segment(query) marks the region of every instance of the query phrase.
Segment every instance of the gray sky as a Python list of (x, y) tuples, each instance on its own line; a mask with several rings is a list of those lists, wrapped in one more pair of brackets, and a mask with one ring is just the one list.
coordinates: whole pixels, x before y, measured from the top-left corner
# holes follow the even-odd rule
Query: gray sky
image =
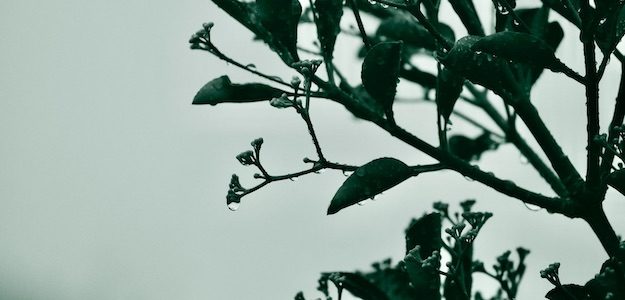
[[(477, 208), (496, 213), (477, 239), (477, 257), (490, 266), (501, 252), (523, 246), (532, 250), (520, 299), (533, 299), (545, 293), (550, 285), (539, 277), (537, 271), (554, 261), (561, 261), (562, 281), (579, 283), (592, 277), (606, 256), (585, 223), (526, 209), (522, 204), (451, 172), (418, 176), (393, 189), (366, 206), (350, 208), (334, 216), (324, 216), (329, 200), (345, 178), (339, 171), (274, 184), (244, 199), (239, 212), (229, 212), (224, 201), (230, 174), (238, 172), (244, 185), (251, 186), (253, 170), (240, 166), (233, 156), (249, 148), (249, 142), (260, 135), (265, 139), (263, 155), (270, 172), (279, 173), (303, 169), (302, 157), (315, 155), (304, 125), (293, 112), (274, 109), (265, 103), (211, 107), (189, 105), (195, 93), (206, 81), (226, 73), (235, 81), (258, 80), (202, 52), (188, 50), (187, 39), (204, 21), (216, 22), (213, 37), (224, 51), (265, 71), (289, 78), (292, 74), (260, 43), (251, 41), (252, 35), (207, 1), (39, 1), (2, 1), (0, 11), (0, 156), (0, 299), (290, 299), (301, 289), (312, 298), (319, 271), (368, 269), (371, 262), (392, 256), (396, 262), (403, 255), (403, 230), (410, 220), (429, 210), (433, 201), (441, 200), (456, 203), (467, 198), (478, 198)], [(326, 153), (331, 160), (358, 165), (381, 156), (395, 156), (410, 164), (427, 163), (427, 159), (367, 123), (357, 122), (338, 104), (315, 102), (311, 115)], [(583, 91), (561, 76), (547, 72), (535, 90), (534, 103), (546, 112), (544, 117), (577, 166), (584, 166)], [(523, 165), (516, 150), (504, 145), (499, 152), (485, 155), (480, 167), (548, 194), (546, 187), (528, 166)], [(424, 137), (434, 141), (433, 107), (401, 105), (398, 120)], [(625, 233), (623, 198), (610, 193), (605, 206), (618, 233)], [(558, 53), (574, 68), (582, 70), (574, 33)], [(606, 99), (613, 100), (618, 74), (614, 65), (608, 67), (604, 88)], [(351, 59), (356, 51), (346, 39), (337, 57)], [(351, 65), (350, 78), (358, 78), (359, 65)], [(452, 131), (472, 133), (458, 122)], [(491, 289), (487, 279), (477, 278)], [(601, 108), (608, 115), (610, 105)]]

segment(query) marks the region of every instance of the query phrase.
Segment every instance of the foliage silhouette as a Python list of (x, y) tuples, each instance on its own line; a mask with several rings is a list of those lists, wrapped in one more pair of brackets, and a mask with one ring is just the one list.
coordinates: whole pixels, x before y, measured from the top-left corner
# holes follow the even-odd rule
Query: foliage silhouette
[[(243, 165), (254, 166), (260, 172), (253, 176), (262, 182), (250, 188), (243, 188), (237, 175), (233, 175), (226, 198), (229, 209), (236, 210), (244, 197), (273, 182), (290, 179), (327, 169), (354, 172), (337, 191), (328, 208), (328, 214), (332, 214), (393, 187), (411, 177), (428, 172), (451, 170), (515, 199), (573, 219), (582, 219), (590, 226), (608, 256), (598, 275), (583, 285), (560, 283), (558, 262), (549, 266), (539, 274), (555, 286), (545, 295), (549, 299), (625, 299), (625, 248), (606, 217), (602, 204), (610, 187), (625, 195), (625, 62), (617, 46), (625, 32), (625, 4), (621, 1), (596, 0), (544, 0), (537, 8), (517, 8), (515, 0), (493, 0), (494, 28), (485, 28), (472, 0), (448, 0), (469, 35), (457, 38), (451, 27), (438, 20), (442, 0), (323, 0), (309, 1), (304, 9), (298, 0), (258, 0), (252, 2), (233, 0), (212, 0), (220, 7), (267, 44), (298, 75), (288, 82), (239, 62), (219, 50), (211, 39), (212, 23), (207, 23), (190, 38), (191, 48), (206, 51), (235, 66), (263, 78), (268, 84), (254, 83), (234, 84), (226, 75), (210, 81), (198, 93), (192, 103), (214, 105), (226, 102), (266, 101), (278, 108), (294, 109), (306, 124), (317, 155), (316, 159), (304, 158), (309, 167), (293, 174), (271, 175), (259, 159), (263, 139), (252, 141), (252, 149), (236, 156)], [(369, 273), (335, 272), (321, 274), (319, 290), (330, 300), (329, 282), (335, 285), (340, 296), (343, 289), (363, 299), (486, 299), (472, 288), (472, 273), (485, 273), (500, 284), (500, 291), (490, 299), (515, 299), (525, 268), (526, 249), (517, 248), (517, 263), (510, 259), (511, 251), (501, 254), (491, 272), (472, 257), (473, 242), (492, 213), (471, 211), (473, 200), (462, 203), (462, 212), (449, 214), (448, 205), (439, 202), (434, 205), (436, 211), (412, 222), (406, 231), (406, 257), (397, 266), (388, 261), (375, 264)], [(338, 102), (357, 118), (371, 122), (397, 139), (437, 160), (436, 164), (409, 166), (394, 158), (379, 158), (361, 166), (333, 162), (325, 157), (308, 111), (315, 97)], [(572, 164), (532, 103), (530, 91), (545, 69), (562, 74), (585, 87), (587, 126), (586, 139), (587, 161), (584, 177)], [(437, 106), (438, 145), (434, 145), (409, 132), (395, 120), (393, 110), (398, 85), (405, 81), (418, 84), (426, 91), (425, 100)], [(553, 191), (553, 196), (545, 196), (478, 168), (482, 152), (496, 150), (504, 142), (514, 145)], [(362, 41), (362, 84), (348, 83), (333, 61), (336, 40), (342, 35), (358, 35)], [(548, 22), (552, 13), (558, 14), (577, 28), (584, 55), (584, 76), (572, 69), (557, 57), (557, 49), (565, 34), (558, 21)], [(600, 99), (614, 106), (609, 127), (602, 130), (599, 125), (599, 84), (612, 55), (621, 66), (621, 78), (616, 99)], [(463, 119), (484, 133), (475, 138), (458, 135), (447, 137), (447, 128), (452, 116)], [(298, 26), (316, 26), (319, 50), (309, 50), (298, 47)], [(460, 100), (484, 112), (498, 128), (494, 131), (474, 117), (455, 108)], [(427, 56), (436, 61), (437, 74), (420, 69), (411, 59), (414, 55)], [(351, 10), (356, 26), (352, 29), (342, 28), (343, 10)], [(365, 31), (365, 14), (380, 21), (374, 34)], [(527, 143), (530, 138), (536, 140), (547, 161)], [(441, 254), (444, 249), (452, 259), (441, 269)], [(522, 136), (517, 129), (519, 121), (526, 126), (531, 135)], [(317, 56), (314, 60), (299, 59), (302, 52)], [(504, 105), (505, 114), (496, 109), (495, 104)], [(301, 292), (295, 299), (305, 299)]]

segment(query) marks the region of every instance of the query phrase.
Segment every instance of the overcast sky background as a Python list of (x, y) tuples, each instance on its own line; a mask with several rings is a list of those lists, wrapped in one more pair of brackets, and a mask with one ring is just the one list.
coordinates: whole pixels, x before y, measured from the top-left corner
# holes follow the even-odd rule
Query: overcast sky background
[[(257, 80), (203, 52), (188, 50), (187, 38), (206, 21), (215, 21), (213, 38), (223, 51), (245, 63), (254, 63), (263, 71), (289, 78), (293, 75), (262, 43), (251, 41), (252, 35), (209, 1), (18, 1), (0, 2), (0, 276), (0, 299), (291, 299), (300, 289), (313, 299), (317, 280), (320, 271), (369, 269), (369, 263), (389, 257), (401, 260), (404, 248), (403, 231), (411, 219), (429, 211), (433, 201), (457, 202), (469, 198), (478, 198), (477, 209), (495, 213), (478, 238), (476, 256), (490, 266), (501, 252), (521, 246), (531, 249), (528, 268), (519, 299), (536, 299), (549, 289), (548, 282), (539, 278), (538, 271), (553, 261), (560, 261), (562, 281), (581, 283), (593, 276), (606, 256), (585, 223), (529, 210), (522, 204), (451, 172), (421, 175), (383, 194), (377, 201), (330, 216), (324, 215), (330, 199), (345, 177), (337, 171), (274, 184), (243, 199), (239, 212), (228, 211), (224, 200), (231, 173), (238, 173), (244, 186), (252, 186), (254, 170), (240, 166), (233, 156), (249, 148), (249, 141), (264, 136), (263, 157), (269, 170), (275, 174), (303, 169), (302, 157), (315, 157), (304, 123), (291, 111), (274, 109), (266, 103), (210, 107), (189, 105), (196, 91), (209, 80), (227, 73), (234, 82)], [(412, 165), (431, 161), (365, 122), (358, 122), (338, 104), (315, 101), (311, 114), (325, 153), (330, 160), (359, 165), (381, 156), (394, 156)], [(534, 91), (534, 102), (574, 163), (583, 171), (585, 135), (583, 90), (560, 75), (546, 72)], [(484, 156), (479, 166), (532, 189), (550, 193), (536, 173), (522, 162), (517, 151), (508, 145)], [(429, 140), (435, 141), (433, 106), (397, 104), (399, 122)], [(361, 67), (354, 63), (356, 39), (340, 39), (336, 56), (354, 83)], [(609, 116), (619, 74), (615, 63), (608, 68), (602, 88), (603, 116)], [(605, 206), (618, 234), (625, 232), (623, 197), (610, 191)], [(557, 54), (574, 69), (583, 70), (580, 50), (573, 31)], [(457, 121), (451, 133), (478, 134)], [(489, 292), (493, 287), (487, 279), (477, 277)], [(311, 40), (310, 31), (302, 31), (300, 40)]]

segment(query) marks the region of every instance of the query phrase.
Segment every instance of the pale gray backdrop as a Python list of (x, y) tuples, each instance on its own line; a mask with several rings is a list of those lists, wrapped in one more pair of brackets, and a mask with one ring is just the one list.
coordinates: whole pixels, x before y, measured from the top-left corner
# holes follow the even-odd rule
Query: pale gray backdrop
[[(300, 289), (312, 298), (320, 271), (368, 269), (371, 262), (391, 256), (396, 262), (403, 254), (403, 230), (411, 219), (429, 210), (433, 201), (442, 200), (454, 203), (467, 198), (479, 198), (478, 209), (494, 211), (495, 216), (479, 236), (476, 256), (490, 266), (501, 252), (521, 245), (532, 250), (520, 299), (540, 298), (550, 285), (538, 277), (538, 271), (552, 261), (560, 261), (563, 282), (579, 282), (591, 278), (606, 256), (586, 224), (528, 210), (523, 204), (450, 172), (422, 175), (385, 193), (375, 202), (330, 216), (324, 216), (329, 200), (344, 178), (340, 172), (327, 172), (291, 182), (276, 183), (246, 198), (239, 211), (231, 213), (225, 206), (225, 195), (230, 174), (236, 172), (249, 187), (253, 170), (240, 166), (233, 156), (248, 148), (251, 139), (265, 137), (264, 158), (270, 170), (277, 173), (302, 169), (301, 158), (315, 155), (302, 122), (293, 112), (273, 109), (266, 103), (212, 107), (189, 105), (197, 89), (210, 79), (228, 73), (235, 82), (255, 79), (205, 53), (188, 50), (187, 38), (206, 21), (215, 21), (214, 40), (224, 51), (246, 63), (255, 62), (259, 69), (288, 78), (293, 75), (263, 44), (251, 41), (252, 35), (208, 1), (4, 1), (0, 2), (0, 273), (0, 299), (290, 299)], [(367, 123), (357, 122), (340, 106), (320, 101), (312, 107), (312, 116), (328, 158), (357, 165), (382, 156), (394, 156), (412, 164), (430, 161)], [(584, 167), (584, 91), (561, 76), (547, 72), (536, 88), (534, 101), (576, 165)], [(512, 147), (502, 146), (500, 152), (484, 155), (481, 167), (548, 194), (548, 190)], [(397, 104), (399, 122), (434, 142), (434, 112), (431, 106)], [(573, 31), (558, 53), (570, 66), (582, 71), (581, 51)], [(625, 232), (623, 197), (610, 192), (606, 206), (618, 233)], [(613, 99), (618, 78), (616, 64), (609, 66), (601, 95)], [(356, 39), (340, 40), (338, 59), (354, 59)], [(451, 132), (475, 134), (457, 121)], [(349, 78), (358, 79), (359, 65), (350, 65)], [(488, 279), (477, 278), (487, 292), (494, 289)], [(311, 31), (302, 31), (301, 39), (311, 39)], [(607, 117), (609, 105), (601, 107)]]

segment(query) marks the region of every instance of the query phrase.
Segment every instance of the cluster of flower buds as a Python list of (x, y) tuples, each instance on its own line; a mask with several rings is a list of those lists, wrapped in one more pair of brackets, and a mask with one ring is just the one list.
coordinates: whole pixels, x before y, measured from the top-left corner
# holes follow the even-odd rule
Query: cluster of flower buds
[(486, 272), (486, 270), (483, 262), (479, 260), (474, 260), (472, 263), (471, 267), (471, 271), (474, 272)]
[(305, 77), (305, 78), (309, 78), (316, 73), (317, 70), (323, 61), (321, 60), (301, 60), (290, 65)]
[(203, 23), (203, 28), (198, 31), (191, 36), (189, 40), (190, 45), (191, 49), (198, 49), (209, 50), (210, 38), (210, 32), (214, 24), (213, 22)]
[(446, 228), (445, 231), (448, 235), (450, 235), (453, 239), (458, 240), (461, 238), (462, 234), (463, 231), (466, 226), (465, 224), (461, 222), (462, 223), (455, 224), (450, 228)]
[(301, 84), (301, 79), (299, 77), (295, 76), (293, 76), (290, 83), (291, 85), (294, 89), (298, 89)]
[(508, 250), (496, 258), (497, 262), (497, 264), (493, 266), (498, 276), (502, 275), (503, 273), (512, 271), (514, 263), (509, 259), (511, 252), (511, 251)]
[(233, 174), (230, 181), (229, 185), (229, 189), (226, 197), (227, 205), (230, 210), (237, 210), (241, 201), (241, 198), (247, 189), (243, 188), (239, 181), (239, 177), (235, 174)]
[(556, 262), (551, 264), (546, 268), (540, 271), (540, 274), (541, 278), (545, 278), (546, 279), (551, 283), (556, 286), (560, 286), (561, 285), (559, 277), (559, 271), (560, 263)]
[(255, 152), (255, 153), (259, 153), (262, 145), (264, 141), (262, 137), (254, 140), (250, 143), (253, 148)]
[(478, 229), (482, 227), (488, 219), (490, 219), (493, 215), (492, 213), (488, 212), (472, 212), (468, 211), (470, 212), (463, 212), (462, 215), (465, 220), (474, 228)]
[(406, 267), (406, 264), (416, 264), (420, 266), (424, 270), (433, 274), (437, 274), (440, 269), (441, 265), (441, 257), (440, 252), (436, 250), (430, 255), (424, 259), (422, 259), (421, 251), (421, 247), (418, 245), (412, 249), (408, 252), (406, 256), (402, 262), (403, 267)]
[(433, 209), (439, 212), (443, 217), (447, 217), (449, 214), (448, 212), (449, 204), (440, 201), (436, 201), (438, 202), (433, 203)]
[(467, 212), (471, 211), (472, 207), (475, 205), (476, 201), (475, 199), (468, 199), (466, 200), (461, 202), (460, 205), (463, 210), (463, 212)]
[(256, 164), (257, 161), (254, 152), (250, 150), (247, 150), (237, 155), (236, 158), (242, 165), (252, 165)]

